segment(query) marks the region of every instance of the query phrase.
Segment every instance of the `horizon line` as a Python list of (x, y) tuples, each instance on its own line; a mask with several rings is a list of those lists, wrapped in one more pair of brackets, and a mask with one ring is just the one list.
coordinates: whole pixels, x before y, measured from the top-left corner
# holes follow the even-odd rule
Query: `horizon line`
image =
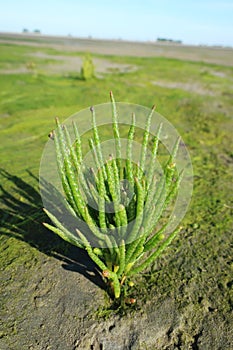
[(26, 31), (25, 33), (23, 28), (22, 32), (6, 31), (0, 31), (0, 36), (7, 35), (15, 35), (25, 37), (33, 37), (65, 39), (73, 40), (71, 39), (99, 41), (116, 42), (131, 43), (150, 44), (154, 44), (166, 46), (167, 45), (173, 45), (187, 47), (197, 47), (220, 48), (228, 48), (233, 49), (233, 46), (229, 45), (219, 44), (192, 44), (184, 43), (181, 38), (180, 40), (169, 38), (162, 38), (158, 37), (157, 39), (153, 40), (142, 40), (118, 38), (102, 38), (96, 37), (92, 35), (82, 36), (78, 36), (70, 34), (65, 35), (56, 34), (52, 34), (42, 33), (38, 28), (33, 31)]

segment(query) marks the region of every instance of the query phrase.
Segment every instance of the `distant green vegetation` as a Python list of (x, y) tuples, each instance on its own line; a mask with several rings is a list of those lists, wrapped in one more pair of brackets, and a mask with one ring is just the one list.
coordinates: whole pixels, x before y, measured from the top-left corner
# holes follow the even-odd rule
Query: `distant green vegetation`
[(157, 38), (157, 41), (160, 42), (166, 42), (171, 43), (182, 44), (182, 41), (181, 40), (177, 40), (165, 38)]

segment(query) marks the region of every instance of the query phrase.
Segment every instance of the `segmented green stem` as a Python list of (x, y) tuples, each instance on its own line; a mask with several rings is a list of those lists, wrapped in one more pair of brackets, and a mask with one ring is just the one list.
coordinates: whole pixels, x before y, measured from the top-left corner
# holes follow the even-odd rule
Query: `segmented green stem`
[(128, 245), (127, 251), (126, 254), (126, 264), (128, 264), (133, 261), (132, 256), (138, 255), (137, 254), (139, 253), (139, 249), (143, 241), (144, 243), (146, 238), (144, 234), (144, 228), (142, 228), (140, 232), (139, 237), (129, 244)]
[(168, 165), (173, 163), (178, 151), (179, 146), (181, 138), (182, 137), (178, 137), (174, 145), (168, 161), (167, 164)]
[(121, 225), (121, 221), (119, 213), (119, 207), (120, 203), (119, 202), (118, 191), (116, 190), (114, 178), (114, 173), (111, 165), (110, 162), (112, 159), (111, 157), (109, 162), (108, 160), (105, 164), (107, 176), (108, 183), (109, 189), (112, 198), (113, 206), (114, 204), (115, 219), (116, 227), (120, 227)]
[(55, 130), (53, 133), (56, 152), (57, 158), (57, 163), (59, 174), (60, 175), (63, 188), (69, 203), (70, 203), (73, 208), (79, 213), (78, 209), (76, 206), (69, 184), (67, 179), (66, 174), (64, 167), (64, 163), (62, 154), (56, 133)]
[(92, 115), (92, 122), (93, 132), (94, 142), (96, 146), (97, 154), (99, 163), (103, 171), (104, 178), (106, 181), (107, 177), (106, 172), (104, 166), (103, 166), (104, 164), (102, 152), (101, 147), (101, 143), (99, 135), (98, 130), (96, 123), (96, 116), (94, 107), (92, 107), (90, 108)]
[(137, 193), (136, 216), (134, 224), (128, 238), (128, 242), (130, 242), (134, 240), (136, 238), (140, 228), (143, 218), (144, 201), (145, 195), (143, 188), (141, 184), (137, 178), (135, 178), (135, 181)]
[(146, 178), (147, 182), (147, 190), (150, 191), (152, 180), (155, 173), (156, 165), (156, 159), (158, 150), (159, 140), (160, 135), (162, 128), (162, 123), (160, 123), (156, 136), (154, 137), (152, 149), (152, 155), (150, 163), (149, 168), (148, 174)]
[(112, 105), (112, 112), (113, 128), (113, 132), (115, 140), (116, 146), (116, 153), (117, 165), (119, 170), (122, 170), (121, 163), (121, 143), (120, 138), (119, 127), (118, 122), (119, 124), (118, 115), (118, 114), (114, 97), (112, 91), (110, 93), (110, 98)]
[(119, 248), (119, 268), (117, 272), (117, 275), (118, 277), (121, 276), (124, 271), (125, 267), (125, 242), (126, 241), (122, 240), (120, 245)]
[(71, 157), (71, 159), (75, 168), (80, 181), (80, 185), (83, 187), (85, 196), (90, 200), (91, 199), (89, 191), (86, 180), (84, 177), (84, 172), (82, 168), (83, 164), (79, 162), (78, 156), (74, 149), (73, 145), (72, 145), (69, 133), (65, 125), (63, 128), (65, 139), (68, 149), (68, 151)]
[(156, 200), (152, 210), (151, 209), (151, 214), (148, 218), (150, 219), (148, 221), (154, 228), (157, 223), (163, 212), (174, 195), (178, 186), (180, 182), (180, 180), (173, 184), (173, 177), (175, 169), (175, 167), (173, 163), (170, 165), (168, 165), (166, 170), (165, 171), (165, 182), (161, 189), (161, 191), (159, 191), (159, 197), (154, 198), (156, 199)]
[(155, 222), (155, 213), (161, 212), (160, 211), (160, 210), (165, 202), (166, 196), (166, 174), (163, 175), (165, 176), (161, 176), (159, 181), (157, 185), (155, 178), (152, 182), (150, 190), (147, 193), (144, 215), (144, 222), (145, 229), (147, 232), (151, 224), (151, 222)]
[(80, 163), (81, 165), (83, 160), (82, 153), (82, 149), (81, 140), (77, 126), (75, 122), (73, 120), (73, 126), (75, 137), (75, 142), (77, 157), (79, 165)]
[(99, 189), (98, 200), (99, 218), (99, 223), (101, 228), (103, 232), (106, 232), (107, 228), (106, 220), (105, 205), (105, 189), (104, 182), (102, 174), (100, 176)]
[(77, 209), (79, 214), (83, 216), (85, 206), (86, 206), (85, 202), (84, 202), (77, 183), (75, 174), (73, 170), (73, 167), (68, 149), (67, 143), (64, 136), (64, 132), (63, 128), (57, 118), (57, 130), (58, 136), (56, 141), (56, 133), (54, 139), (56, 144), (57, 141), (57, 148), (59, 153), (60, 151), (60, 157), (62, 157), (64, 161), (64, 172), (66, 176), (67, 181), (69, 185), (69, 191), (71, 192), (75, 205), (76, 209)]
[(124, 205), (122, 204), (120, 204), (119, 207), (119, 211), (118, 216), (119, 214), (120, 224), (121, 228), (120, 233), (121, 237), (125, 237), (126, 231), (127, 231), (128, 221), (126, 209)]
[[(162, 226), (160, 230), (153, 235), (146, 243), (144, 247), (144, 250), (145, 252), (155, 248), (160, 241), (164, 238), (163, 233), (171, 222), (172, 221), (168, 221), (165, 225)], [(152, 229), (150, 229), (149, 235), (153, 230), (154, 226), (154, 224)]]
[(129, 260), (129, 263), (134, 263), (143, 255), (144, 249), (144, 244), (146, 237), (144, 236), (146, 235), (142, 236), (138, 243), (137, 247), (134, 251), (132, 255)]
[(149, 134), (151, 123), (151, 119), (155, 109), (155, 105), (154, 105), (151, 110), (147, 118), (145, 129), (143, 137), (141, 153), (140, 162), (140, 167), (138, 167), (139, 174), (138, 175), (139, 180), (140, 180), (143, 174), (145, 166), (145, 162), (148, 145), (148, 141), (150, 133)]
[[(92, 139), (89, 139), (89, 145), (92, 152), (96, 167), (98, 171), (97, 177), (95, 174), (94, 174), (96, 183), (96, 184), (98, 187), (98, 191), (102, 193), (103, 190), (104, 192), (105, 198), (107, 201), (111, 201), (110, 200), (107, 194), (107, 190), (105, 184), (103, 173), (103, 167), (101, 168), (99, 161), (99, 159), (97, 153), (96, 148)], [(93, 170), (93, 174), (94, 172)], [(98, 182), (97, 180), (98, 178)]]
[(112, 156), (110, 156), (112, 169), (113, 170), (113, 174), (115, 186), (115, 190), (117, 194), (118, 200), (120, 203), (120, 186), (119, 171), (117, 165), (116, 159), (112, 158)]
[(107, 270), (107, 266), (104, 263), (93, 251), (93, 249), (90, 244), (86, 237), (77, 229), (76, 230), (77, 232), (80, 237), (81, 241), (82, 241), (83, 245), (87, 251), (88, 254), (93, 261), (98, 265), (101, 270)]
[(50, 219), (55, 225), (57, 227), (51, 226), (51, 225), (47, 223), (43, 223), (44, 226), (51, 230), (58, 235), (63, 239), (68, 242), (78, 247), (83, 248), (83, 246), (78, 238), (68, 230), (61, 223), (54, 215), (44, 208), (44, 211)]
[(179, 227), (172, 233), (169, 236), (159, 247), (155, 252), (150, 255), (142, 264), (136, 267), (128, 272), (128, 276), (130, 276), (139, 272), (140, 272), (148, 267), (154, 260), (160, 256), (163, 251), (172, 241), (181, 229), (181, 227)]
[(134, 137), (135, 129), (135, 115), (133, 112), (132, 117), (132, 119), (128, 134), (127, 143), (127, 150), (126, 157), (127, 155), (126, 164), (126, 170), (127, 178), (129, 182), (133, 187), (134, 183), (134, 179), (132, 161), (132, 145)]

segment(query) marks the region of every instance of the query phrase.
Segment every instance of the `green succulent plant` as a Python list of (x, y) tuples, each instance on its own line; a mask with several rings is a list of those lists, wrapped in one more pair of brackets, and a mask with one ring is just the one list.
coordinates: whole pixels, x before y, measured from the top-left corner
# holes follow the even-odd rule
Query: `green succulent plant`
[[(176, 195), (182, 176), (176, 169), (175, 160), (180, 140), (176, 140), (172, 152), (166, 160), (163, 170), (163, 176), (156, 182), (156, 162), (162, 125), (159, 125), (157, 133), (153, 140), (149, 142), (151, 119), (155, 108), (153, 107), (147, 118), (143, 137), (139, 164), (135, 164), (132, 160), (132, 145), (136, 136), (135, 115), (133, 114), (127, 137), (127, 160), (121, 158), (122, 149), (118, 116), (116, 104), (112, 93), (110, 93), (112, 108), (112, 125), (115, 142), (115, 150), (116, 158), (110, 155), (108, 159), (104, 161), (94, 107), (91, 108), (93, 137), (89, 141), (89, 146), (94, 158), (97, 172), (92, 169), (86, 169), (83, 165), (82, 143), (77, 126), (74, 122), (75, 143), (71, 143), (71, 138), (66, 126), (60, 124), (60, 120), (56, 119), (57, 128), (49, 135), (54, 141), (56, 152), (58, 169), (64, 193), (66, 207), (73, 216), (80, 219), (86, 224), (85, 229), (77, 226), (75, 230), (71, 230), (55, 215), (46, 209), (44, 209), (54, 226), (45, 222), (44, 225), (65, 240), (78, 247), (86, 250), (91, 259), (95, 262), (108, 286), (113, 298), (118, 299), (125, 283), (132, 285), (130, 278), (134, 275), (144, 270), (159, 257), (181, 229), (181, 227), (176, 228), (173, 232), (168, 235), (164, 234), (170, 220), (160, 222), (161, 217)], [(146, 167), (146, 158), (150, 142), (151, 160)], [(109, 203), (113, 209), (109, 212), (106, 208)], [(94, 202), (94, 208), (89, 204)], [(132, 304), (135, 299), (131, 299)]]
[(95, 77), (95, 67), (92, 59), (90, 54), (86, 54), (86, 56), (84, 57), (80, 73), (81, 77), (81, 79), (86, 80), (88, 80)]

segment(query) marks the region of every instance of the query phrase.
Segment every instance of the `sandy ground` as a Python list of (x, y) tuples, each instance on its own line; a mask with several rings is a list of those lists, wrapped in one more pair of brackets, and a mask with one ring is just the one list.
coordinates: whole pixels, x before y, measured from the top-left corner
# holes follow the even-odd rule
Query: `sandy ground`
[[(31, 54), (31, 62), (34, 62), (33, 59), (37, 58), (53, 60), (55, 63), (47, 63), (39, 64), (35, 66), (35, 71), (46, 72), (46, 74), (68, 74), (68, 73), (80, 71), (82, 66), (83, 58), (75, 56), (51, 55), (39, 51)], [(93, 62), (95, 67), (96, 76), (100, 76), (105, 73), (116, 71), (120, 73), (125, 73), (134, 71), (138, 68), (132, 65), (114, 63), (107, 60), (97, 58), (93, 58)], [(4, 69), (0, 69), (0, 74), (15, 74), (28, 73), (29, 71), (26, 65), (24, 65), (14, 68)]]
[(233, 66), (233, 48), (223, 47), (192, 46), (175, 44), (171, 44), (152, 42), (133, 42), (117, 40), (103, 40), (66, 37), (55, 37), (39, 35), (0, 33), (0, 42), (7, 42), (21, 45), (40, 46), (54, 48), (59, 50), (70, 51), (89, 52), (103, 54), (128, 56), (149, 57), (158, 56), (182, 59), (194, 61), (200, 61), (230, 66)]

